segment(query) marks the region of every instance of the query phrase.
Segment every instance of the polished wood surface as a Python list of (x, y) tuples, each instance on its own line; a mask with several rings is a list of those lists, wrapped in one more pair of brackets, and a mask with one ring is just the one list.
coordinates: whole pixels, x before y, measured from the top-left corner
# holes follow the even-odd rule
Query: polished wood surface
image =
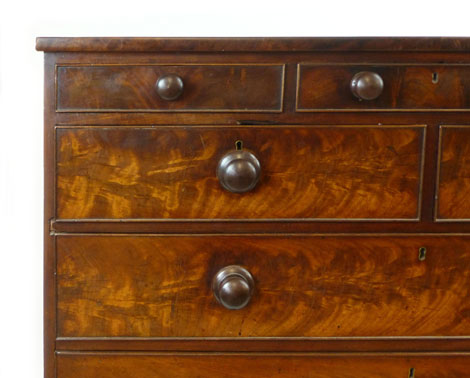
[(44, 378), (56, 378), (56, 363), (55, 359), (56, 345), (56, 290), (55, 273), (56, 269), (55, 258), (55, 238), (50, 232), (50, 220), (54, 218), (53, 194), (55, 191), (55, 184), (53, 163), (55, 158), (55, 143), (54, 130), (53, 126), (55, 122), (55, 94), (54, 96), (55, 57), (51, 54), (45, 54), (44, 61), (44, 166), (45, 170), (44, 175), (44, 220), (43, 224), (44, 254), (43, 263), (44, 281), (43, 287), (44, 309), (43, 319), (44, 329), (43, 333), (44, 341)]
[[(284, 65), (250, 65), (211, 64), (207, 65), (127, 65), (57, 66), (57, 110), (61, 112), (110, 111), (200, 111), (277, 112), (282, 111), (284, 76)], [(170, 74), (179, 76), (184, 84), (181, 95), (172, 101), (161, 98), (154, 87), (159, 78)]]
[[(74, 236), (57, 236), (58, 336), (65, 337), (312, 337), (377, 336), (470, 336), (470, 313), (467, 300), (470, 286), (470, 237), (402, 236), (244, 236)], [(243, 309), (235, 311), (227, 310), (218, 303), (212, 292), (212, 281), (217, 272), (226, 265), (239, 265), (249, 270), (255, 281), (255, 287), (250, 303)], [(424, 246), (427, 250), (425, 261), (420, 261), (418, 250)]]
[[(470, 352), (468, 288), (470, 221), (466, 204), (467, 180), (470, 38), (38, 38), (36, 49), (45, 51), (45, 237), (44, 328), (45, 378), (93, 378), (147, 376), (183, 377), (316, 376), (389, 376), (420, 377), (464, 377), (470, 369), (470, 357), (460, 352)], [(237, 148), (237, 140), (260, 161), (261, 177), (253, 191), (236, 195), (223, 189), (216, 176), (217, 164), (226, 153)], [(218, 270), (231, 265), (242, 266), (254, 275), (254, 287), (247, 307), (237, 310), (225, 309), (214, 296), (213, 282)], [(384, 80), (384, 89), (377, 99), (360, 101), (350, 90), (352, 75), (364, 70), (377, 71)], [(197, 73), (183, 78), (183, 93), (175, 100), (162, 100), (154, 86), (167, 68), (179, 68), (174, 74)], [(300, 69), (325, 69), (323, 76), (306, 81)], [(340, 67), (357, 69), (333, 75)]]
[[(425, 128), (420, 126), (310, 127), (306, 126), (282, 127), (271, 126), (223, 127), (188, 127), (122, 127), (106, 128), (94, 127), (57, 129), (57, 217), (66, 219), (87, 218), (241, 219), (311, 218), (354, 219), (419, 219), (420, 188)], [(223, 189), (216, 176), (217, 164), (224, 154), (233, 149), (238, 140), (256, 155), (261, 165), (261, 178), (256, 187), (248, 193), (234, 194)]]
[[(357, 110), (362, 111), (387, 110), (424, 110), (428, 111), (447, 110), (470, 110), (470, 65), (417, 65), (413, 64), (381, 65), (360, 65), (347, 63), (335, 65), (299, 64), (297, 111), (331, 110)], [(379, 75), (383, 80), (383, 91), (376, 99), (367, 101), (359, 101), (351, 92), (350, 85), (351, 81), (356, 74), (363, 71), (371, 71)]]
[(229, 52), (309, 52), (330, 51), (353, 52), (357, 51), (366, 52), (390, 52), (394, 51), (401, 52), (409, 51), (416, 52), (470, 52), (470, 38), (461, 37), (457, 38), (449, 37), (323, 37), (316, 38), (306, 37), (281, 37), (195, 38), (148, 38), (136, 37), (132, 38), (114, 37), (88, 37), (83, 38), (59, 37), (38, 37), (36, 43), (36, 50), (50, 52), (180, 52), (216, 52), (220, 53)]
[(436, 219), (444, 221), (449, 220), (470, 220), (470, 126), (441, 126), (439, 170), (437, 213)]
[(91, 377), (110, 378), (127, 378), (131, 377), (148, 378), (180, 378), (184, 377), (201, 378), (268, 378), (272, 377), (287, 378), (297, 377), (308, 378), (325, 378), (329, 377), (342, 378), (420, 378), (461, 378), (470, 377), (469, 364), (470, 354), (438, 354), (360, 355), (348, 354), (344, 355), (300, 354), (181, 354), (177, 355), (165, 354), (132, 354), (126, 355), (114, 353), (104, 354), (58, 353), (58, 378), (87, 378)]
[(196, 338), (149, 338), (135, 337), (109, 338), (103, 337), (99, 338), (93, 337), (58, 337), (55, 341), (57, 350), (80, 351), (118, 351), (127, 352), (131, 351), (190, 352), (280, 352), (295, 352), (342, 353), (346, 352), (365, 353), (374, 353), (386, 351), (391, 353), (408, 352), (455, 352), (468, 351), (470, 347), (470, 337), (367, 337), (359, 338), (355, 337), (313, 338), (248, 338), (239, 337), (207, 338), (202, 339)]

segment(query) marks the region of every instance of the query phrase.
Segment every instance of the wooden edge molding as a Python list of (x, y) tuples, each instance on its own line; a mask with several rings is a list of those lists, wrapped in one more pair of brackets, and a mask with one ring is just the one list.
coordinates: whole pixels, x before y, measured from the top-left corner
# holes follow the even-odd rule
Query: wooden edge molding
[(434, 208), (434, 222), (450, 221), (444, 218), (439, 218), (439, 196), (440, 182), (441, 160), (442, 140), (443, 128), (450, 126), (443, 125), (439, 125), (438, 132), (437, 158), (436, 179), (435, 185)]
[(248, 52), (252, 51), (261, 52), (305, 52), (328, 51), (381, 51), (460, 52), (470, 51), (470, 38), (466, 37), (328, 37), (313, 38), (309, 37), (283, 37), (218, 38), (150, 38), (138, 37), (130, 38), (110, 37), (106, 38), (88, 37), (38, 37), (36, 41), (36, 50), (47, 52)]
[(109, 220), (111, 221), (93, 220), (87, 221), (77, 220), (73, 221), (51, 220), (49, 231), (51, 235), (56, 235), (72, 233), (89, 233), (93, 234), (100, 233), (106, 234), (119, 232), (133, 234), (183, 234), (187, 233), (200, 234), (220, 234), (229, 232), (235, 234), (271, 233), (294, 234), (301, 235), (307, 233), (332, 233), (336, 234), (347, 233), (376, 232), (392, 234), (402, 233), (407, 234), (453, 234), (470, 233), (470, 223), (460, 222), (376, 222), (296, 222), (294, 229), (290, 222), (211, 222), (190, 222), (186, 221), (178, 222), (159, 222), (139, 220), (133, 221)]
[(419, 338), (397, 337), (390, 338), (309, 338), (258, 338), (244, 339), (222, 338), (137, 338), (56, 338), (57, 351), (69, 351), (73, 353), (77, 351), (89, 352), (106, 351), (157, 352), (233, 352), (237, 353), (250, 352), (274, 352), (293, 353), (297, 352), (312, 353), (318, 352), (339, 353), (403, 353), (416, 352), (420, 353), (445, 352), (458, 352), (467, 351), (470, 346), (470, 338), (466, 337), (423, 337)]
[[(402, 232), (391, 233), (391, 232), (380, 231), (368, 232), (349, 232), (307, 232), (300, 234), (293, 232), (271, 232), (267, 233), (259, 232), (252, 232), (243, 236), (247, 236), (251, 238), (259, 237), (266, 238), (264, 237), (274, 238), (278, 237), (282, 238), (291, 237), (314, 238), (342, 238), (340, 237), (348, 238), (352, 237), (359, 238), (375, 238), (379, 237), (402, 238), (433, 237), (455, 237), (466, 238), (470, 237), (470, 232), (435, 233), (423, 232), (414, 232), (410, 233)], [(89, 237), (147, 237), (151, 238), (172, 237), (219, 237), (236, 238), (241, 236), (237, 232), (219, 234), (214, 232), (199, 233), (195, 232), (178, 233), (174, 232), (169, 234), (152, 232), (153, 233), (141, 233), (120, 231), (108, 232), (101, 232), (99, 231), (93, 232), (78, 231), (73, 233), (63, 232), (58, 232), (53, 235), (56, 237), (74, 237), (78, 236)], [(356, 340), (358, 337), (354, 337)]]

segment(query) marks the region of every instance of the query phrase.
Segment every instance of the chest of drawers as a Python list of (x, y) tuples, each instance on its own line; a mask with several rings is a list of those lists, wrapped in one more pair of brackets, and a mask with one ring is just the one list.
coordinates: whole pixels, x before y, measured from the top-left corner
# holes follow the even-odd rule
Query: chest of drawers
[(37, 49), (45, 52), (45, 370), (46, 378), (317, 377), (470, 377), (470, 38), (440, 38), (38, 38)]

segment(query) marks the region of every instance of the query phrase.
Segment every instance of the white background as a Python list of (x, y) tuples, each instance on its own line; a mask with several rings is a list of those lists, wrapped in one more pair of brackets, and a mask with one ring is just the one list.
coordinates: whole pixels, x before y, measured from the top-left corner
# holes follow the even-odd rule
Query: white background
[(0, 277), (0, 378), (30, 378), (42, 377), (42, 253), (43, 149), (42, 136), (43, 72), (43, 54), (35, 51), (35, 37), (40, 36), (315, 36), (470, 36), (469, 6), (465, 7), (466, 1), (443, 0), (347, 1), (273, 1), (240, 0), (228, 1), (188, 0), (145, 1), (137, 0), (115, 1), (86, 0), (72, 1), (38, 0), (34, 1), (0, 0)]

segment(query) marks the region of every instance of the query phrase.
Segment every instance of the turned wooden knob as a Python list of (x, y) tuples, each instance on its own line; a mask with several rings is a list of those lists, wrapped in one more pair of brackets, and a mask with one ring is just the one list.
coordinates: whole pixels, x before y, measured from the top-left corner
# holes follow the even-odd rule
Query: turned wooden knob
[(254, 281), (252, 276), (245, 268), (235, 265), (225, 267), (218, 272), (213, 279), (212, 286), (214, 295), (218, 302), (228, 309), (235, 310), (245, 307), (249, 302), (251, 298), (254, 286)]
[(178, 75), (174, 74), (168, 74), (160, 77), (157, 81), (155, 85), (155, 89), (159, 96), (163, 99), (169, 101), (175, 100), (180, 97), (183, 92), (183, 86), (184, 88), (183, 80)]
[(351, 81), (350, 86), (352, 93), (358, 98), (362, 100), (371, 100), (375, 99), (380, 96), (383, 90), (384, 84), (381, 76), (374, 72), (364, 71), (365, 72), (360, 72), (354, 75)]
[(244, 150), (233, 150), (224, 155), (218, 163), (217, 172), (218, 179), (223, 188), (234, 193), (242, 193), (247, 192), (253, 189), (259, 181), (261, 169), (260, 163), (253, 153)]

